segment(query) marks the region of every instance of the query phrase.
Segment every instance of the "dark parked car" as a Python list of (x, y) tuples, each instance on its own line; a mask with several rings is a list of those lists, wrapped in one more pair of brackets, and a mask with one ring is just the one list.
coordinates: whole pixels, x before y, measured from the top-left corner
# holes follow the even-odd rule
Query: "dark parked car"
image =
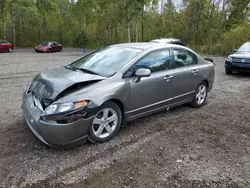
[(225, 63), (225, 70), (226, 74), (231, 74), (234, 72), (232, 71), (241, 72), (250, 72), (250, 42), (246, 42), (246, 43), (242, 45), (239, 49), (235, 49), (233, 54), (229, 55)]
[(58, 52), (62, 51), (63, 46), (61, 46), (63, 45), (57, 42), (43, 42), (40, 44), (36, 47), (35, 46), (35, 51), (38, 52)]
[(207, 98), (207, 94), (212, 88), (214, 80), (214, 65), (210, 62), (205, 60), (196, 53), (188, 48), (177, 45), (168, 44), (144, 43), (131, 43), (129, 44), (123, 44), (113, 45), (89, 54), (68, 65), (43, 72), (37, 75), (32, 82), (23, 95), (23, 103), (22, 107), (27, 124), (36, 136), (43, 142), (49, 145), (55, 146), (70, 145), (77, 143), (81, 143), (87, 139), (95, 143), (105, 142), (115, 136), (120, 128), (121, 124), (125, 124), (129, 121), (166, 109), (183, 104), (188, 103), (195, 107), (200, 107), (204, 105)]
[(173, 38), (162, 38), (160, 39), (155, 39), (149, 42), (159, 43), (170, 44), (175, 44), (185, 46), (183, 41), (179, 39)]
[(12, 52), (14, 47), (13, 48), (13, 44), (8, 42), (9, 41), (4, 40), (0, 40), (0, 52)]

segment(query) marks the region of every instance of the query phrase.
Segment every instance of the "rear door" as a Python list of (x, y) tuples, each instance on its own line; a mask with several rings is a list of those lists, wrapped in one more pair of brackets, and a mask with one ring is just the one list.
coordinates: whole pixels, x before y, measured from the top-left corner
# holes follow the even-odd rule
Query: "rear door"
[(57, 52), (57, 48), (54, 41), (52, 44), (51, 42), (51, 51), (55, 52), (56, 50)]
[(168, 74), (172, 78), (169, 82), (171, 83), (172, 93), (172, 97), (174, 98), (174, 102), (177, 102), (184, 101), (189, 97), (193, 96), (196, 88), (200, 82), (202, 78), (202, 72), (201, 67), (198, 63), (198, 59), (195, 54), (194, 55), (191, 51), (181, 48), (175, 48), (171, 50), (171, 56), (172, 58), (170, 71), (169, 69)]
[(58, 42), (56, 42), (54, 43), (55, 49), (55, 51), (60, 51), (60, 47)]

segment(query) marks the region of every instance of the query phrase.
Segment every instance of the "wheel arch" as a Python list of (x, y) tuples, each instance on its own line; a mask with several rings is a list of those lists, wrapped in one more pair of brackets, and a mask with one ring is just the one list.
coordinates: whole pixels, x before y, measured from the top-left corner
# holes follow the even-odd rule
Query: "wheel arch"
[(205, 82), (207, 86), (208, 89), (209, 87), (209, 83), (208, 79), (203, 79), (202, 82)]
[(107, 100), (110, 101), (114, 103), (120, 108), (122, 115), (122, 124), (126, 124), (125, 109), (123, 102), (121, 100), (114, 98)]

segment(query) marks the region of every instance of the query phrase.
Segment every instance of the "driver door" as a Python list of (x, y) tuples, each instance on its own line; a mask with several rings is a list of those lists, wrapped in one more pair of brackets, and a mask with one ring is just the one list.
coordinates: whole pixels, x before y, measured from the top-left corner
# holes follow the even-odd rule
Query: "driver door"
[(148, 112), (151, 112), (157, 109), (160, 109), (167, 106), (171, 101), (170, 97), (171, 95), (171, 90), (169, 87), (169, 82), (170, 78), (168, 78), (167, 72), (170, 67), (170, 49), (163, 49), (165, 50), (155, 51), (151, 53), (146, 55), (134, 65), (131, 69), (135, 69), (131, 71), (134, 72), (140, 68), (146, 68), (151, 70), (151, 76), (149, 77), (141, 78), (140, 82), (135, 82), (136, 78), (135, 76), (129, 77), (128, 80), (130, 85), (131, 91), (129, 110), (128, 113), (131, 118), (136, 117), (144, 114)]

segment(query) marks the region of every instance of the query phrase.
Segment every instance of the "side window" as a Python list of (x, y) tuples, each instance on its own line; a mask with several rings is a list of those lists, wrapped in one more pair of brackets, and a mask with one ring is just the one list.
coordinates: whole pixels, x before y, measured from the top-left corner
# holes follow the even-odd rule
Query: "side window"
[(155, 72), (162, 71), (170, 68), (170, 50), (168, 49), (166, 50), (164, 50), (153, 52), (147, 55), (136, 63), (135, 66), (136, 70), (140, 68), (146, 68), (150, 69), (152, 73)]
[(193, 53), (183, 49), (175, 49), (173, 50), (174, 60), (172, 66), (172, 68), (175, 68), (187, 66), (195, 64), (199, 63), (198, 62), (197, 57)]

